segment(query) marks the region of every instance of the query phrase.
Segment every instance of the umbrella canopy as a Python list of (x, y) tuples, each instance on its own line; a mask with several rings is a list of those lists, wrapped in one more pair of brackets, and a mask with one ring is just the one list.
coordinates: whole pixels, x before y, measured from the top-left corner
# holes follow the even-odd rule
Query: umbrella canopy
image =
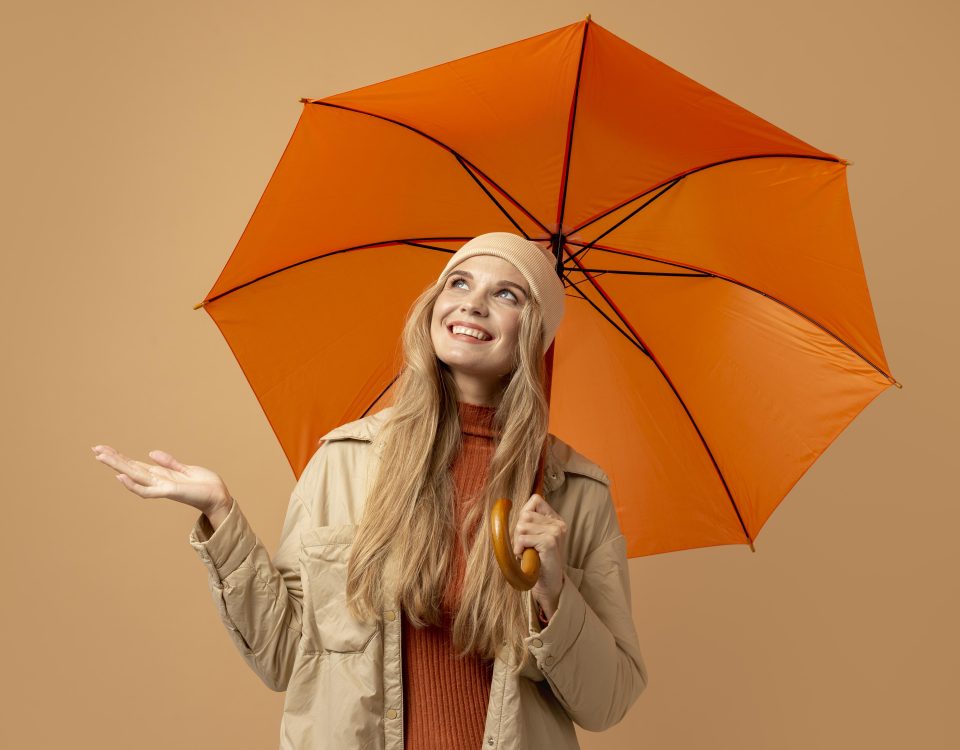
[(845, 160), (811, 146), (628, 44), (587, 17), (586, 21), (357, 90), (321, 99), (306, 99), (294, 132), (240, 240), (202, 305), (228, 342), (298, 477), (325, 431), (388, 405), (400, 364), (399, 337), (407, 308), (463, 242), (486, 231), (514, 232), (554, 248), (567, 291), (566, 315), (555, 340), (550, 429), (606, 469), (630, 556), (753, 540), (786, 493), (854, 417), (895, 379), (889, 373), (865, 280), (847, 192)]

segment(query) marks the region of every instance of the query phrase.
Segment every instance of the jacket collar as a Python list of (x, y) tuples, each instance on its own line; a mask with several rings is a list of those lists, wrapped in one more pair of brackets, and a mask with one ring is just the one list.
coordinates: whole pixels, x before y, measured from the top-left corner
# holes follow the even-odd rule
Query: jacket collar
[[(608, 485), (610, 480), (602, 469), (551, 433), (548, 437), (548, 447), (544, 481), (544, 492), (551, 492), (563, 484), (567, 474), (576, 474), (589, 477)], [(392, 407), (388, 407), (378, 412), (340, 426), (325, 434), (320, 440), (327, 441), (349, 439), (370, 442), (375, 453), (378, 457), (382, 454), (383, 442), (377, 439), (381, 429), (392, 411)]]

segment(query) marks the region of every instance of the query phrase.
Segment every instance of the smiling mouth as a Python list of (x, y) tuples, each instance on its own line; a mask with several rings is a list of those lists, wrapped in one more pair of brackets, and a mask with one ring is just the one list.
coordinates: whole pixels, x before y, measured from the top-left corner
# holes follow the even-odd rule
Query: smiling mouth
[(454, 324), (446, 327), (450, 334), (458, 340), (469, 341), (479, 343), (485, 343), (492, 340), (493, 337), (480, 330), (466, 326)]

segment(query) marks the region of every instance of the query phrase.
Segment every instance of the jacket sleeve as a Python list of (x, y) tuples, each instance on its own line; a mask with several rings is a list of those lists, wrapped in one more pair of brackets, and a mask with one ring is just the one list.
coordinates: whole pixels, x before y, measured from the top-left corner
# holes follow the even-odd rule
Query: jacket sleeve
[(244, 660), (270, 689), (279, 692), (287, 690), (301, 634), (303, 593), (299, 567), (300, 529), (310, 516), (301, 496), (305, 472), (291, 495), (276, 556), (272, 560), (261, 541), (255, 534), (235, 499), (230, 512), (215, 532), (205, 515), (201, 514), (189, 535), (189, 543), (195, 549), (208, 572), (208, 583), (220, 618)]
[(603, 731), (619, 722), (647, 685), (648, 678), (631, 612), (631, 598), (625, 539), (620, 530), (612, 500), (608, 505), (607, 532), (596, 547), (585, 557), (580, 588), (566, 575), (557, 608), (550, 620), (539, 632), (534, 603), (530, 597), (530, 634), (524, 641), (557, 698), (573, 722), (590, 731)]

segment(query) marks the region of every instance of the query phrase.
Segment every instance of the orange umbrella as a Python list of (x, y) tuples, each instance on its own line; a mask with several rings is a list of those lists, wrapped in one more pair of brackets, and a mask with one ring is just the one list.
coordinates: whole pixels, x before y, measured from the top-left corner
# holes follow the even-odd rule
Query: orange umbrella
[(589, 19), (415, 73), (322, 99), (304, 99), (301, 117), (256, 209), (224, 269), (202, 303), (235, 355), (298, 477), (325, 431), (387, 405), (400, 365), (398, 343), (405, 313), (418, 293), (437, 276), (451, 253), (472, 236), (491, 231), (511, 231), (552, 246), (568, 291), (566, 315), (555, 340), (550, 430), (606, 468), (630, 556), (752, 541), (787, 492), (853, 418), (895, 379), (889, 373), (865, 280), (848, 198), (845, 161), (792, 136), (618, 38)]

